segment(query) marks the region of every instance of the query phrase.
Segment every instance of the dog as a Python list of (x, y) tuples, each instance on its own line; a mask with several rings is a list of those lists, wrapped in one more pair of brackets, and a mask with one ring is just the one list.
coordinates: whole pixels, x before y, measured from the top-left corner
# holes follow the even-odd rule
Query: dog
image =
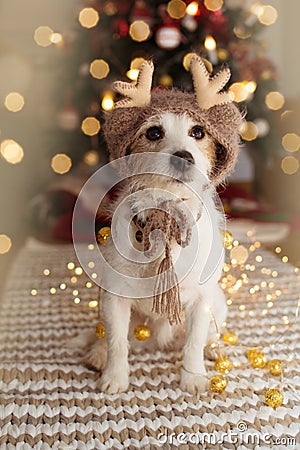
[[(230, 77), (230, 71), (226, 66), (212, 78), (200, 56), (194, 54), (189, 62), (195, 92), (184, 92), (177, 89), (151, 89), (154, 66), (151, 61), (144, 61), (136, 83), (115, 82), (115, 89), (125, 97), (117, 102), (113, 111), (108, 113), (103, 129), (111, 159), (125, 180), (116, 200), (111, 203), (112, 234), (100, 249), (110, 269), (104, 269), (101, 280), (101, 303), (106, 338), (94, 342), (86, 358), (88, 364), (102, 370), (99, 386), (102, 391), (111, 394), (127, 391), (129, 385), (128, 340), (129, 330), (137, 324), (146, 323), (152, 336), (140, 345), (151, 345), (159, 349), (183, 347), (180, 388), (192, 394), (205, 392), (208, 382), (204, 361), (204, 348), (226, 319), (227, 309), (225, 295), (219, 285), (224, 259), (221, 231), (224, 227), (224, 216), (216, 204), (215, 187), (223, 182), (234, 166), (239, 148), (239, 131), (243, 117), (233, 102), (232, 93), (223, 89)], [(153, 290), (162, 285), (161, 281), (168, 269), (173, 282), (155, 295)], [(158, 223), (158, 236), (152, 233), (153, 223)], [(148, 225), (149, 234), (142, 235)], [(156, 278), (155, 285), (147, 282)], [(166, 272), (158, 270), (164, 265)], [(146, 239), (149, 245), (145, 251)]]

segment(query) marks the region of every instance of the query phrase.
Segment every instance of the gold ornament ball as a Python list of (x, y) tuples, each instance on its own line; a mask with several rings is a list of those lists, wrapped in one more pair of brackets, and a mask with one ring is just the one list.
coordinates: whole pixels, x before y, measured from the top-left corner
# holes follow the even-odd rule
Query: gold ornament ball
[(235, 345), (236, 344), (238, 340), (238, 336), (233, 332), (229, 332), (225, 334), (223, 334), (223, 341), (226, 343), (231, 345)]
[(227, 230), (226, 230), (222, 232), (223, 236), (223, 244), (224, 248), (228, 249), (232, 246), (233, 242), (233, 236), (231, 232)]
[(214, 392), (220, 393), (224, 391), (227, 385), (227, 381), (225, 377), (221, 375), (215, 375), (217, 376), (213, 376), (210, 380), (210, 389), (213, 393)]
[(147, 340), (150, 336), (150, 328), (145, 325), (139, 325), (138, 327), (137, 325), (134, 331), (134, 335), (137, 340), (142, 341)]
[(272, 389), (268, 389), (265, 394), (265, 401), (268, 406), (275, 408), (282, 405), (284, 398), (284, 397), (281, 391), (277, 388), (270, 388)]
[(97, 235), (97, 239), (98, 243), (103, 244), (105, 244), (111, 233), (111, 228), (109, 227), (103, 227), (98, 231)]
[(268, 370), (272, 375), (277, 376), (281, 375), (283, 372), (283, 361), (276, 359), (272, 360), (268, 363)]
[(98, 324), (96, 328), (96, 334), (98, 338), (103, 339), (105, 336), (105, 328), (103, 323), (102, 322)]
[(250, 362), (253, 358), (260, 356), (262, 356), (264, 355), (262, 350), (257, 348), (252, 348), (247, 350), (247, 356)]
[(264, 354), (260, 354), (262, 355), (257, 355), (251, 358), (250, 361), (251, 365), (255, 368), (263, 369), (266, 365), (266, 356), (265, 358)]
[(226, 373), (231, 369), (232, 365), (230, 360), (226, 357), (220, 357), (216, 359), (215, 364), (215, 370), (221, 373)]

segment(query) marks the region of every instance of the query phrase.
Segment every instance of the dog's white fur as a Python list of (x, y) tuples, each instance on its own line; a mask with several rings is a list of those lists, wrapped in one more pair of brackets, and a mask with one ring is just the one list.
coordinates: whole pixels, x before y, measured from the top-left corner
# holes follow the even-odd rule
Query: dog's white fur
[[(169, 112), (163, 112), (145, 121), (131, 144), (132, 153), (153, 152), (172, 154), (179, 150), (186, 150), (193, 156), (195, 163), (187, 173), (187, 180), (183, 183), (156, 175), (140, 175), (127, 186), (128, 192), (124, 191), (118, 201), (140, 186), (161, 189), (157, 194), (160, 198), (164, 190), (164, 198), (168, 199), (172, 193), (182, 199), (195, 217), (201, 212), (201, 216), (193, 228), (193, 233), (197, 232), (200, 239), (199, 249), (195, 263), (186, 277), (180, 284), (181, 301), (185, 312), (185, 342), (183, 348), (183, 355), (180, 385), (182, 389), (191, 393), (202, 392), (208, 387), (203, 352), (209, 336), (209, 330), (215, 337), (215, 329), (211, 322), (212, 312), (220, 329), (226, 317), (227, 308), (224, 294), (218, 283), (223, 265), (223, 258), (219, 260), (217, 266), (209, 279), (203, 284), (199, 284), (199, 275), (203, 270), (207, 261), (213, 239), (215, 245), (222, 255), (221, 233), (213, 234), (210, 220), (217, 221), (220, 230), (223, 226), (222, 215), (213, 204), (213, 190), (210, 185), (209, 174), (213, 166), (215, 142), (207, 133), (200, 141), (190, 135), (190, 130), (196, 123), (185, 113), (180, 115)], [(124, 392), (129, 386), (128, 342), (130, 320), (137, 324), (142, 324), (147, 317), (147, 323), (151, 331), (151, 338), (142, 345), (152, 344), (161, 349), (178, 345), (182, 325), (170, 325), (168, 319), (151, 312), (152, 298), (142, 298), (138, 299), (124, 298), (103, 290), (101, 294), (101, 300), (106, 333), (106, 339), (97, 341), (93, 346), (87, 358), (92, 365), (104, 369), (101, 376), (100, 385), (101, 390), (108, 393)], [(143, 197), (140, 190), (138, 197), (131, 196), (131, 211), (122, 210), (125, 217), (115, 217), (119, 224), (125, 223), (134, 210), (141, 220), (145, 220), (147, 206), (159, 199), (149, 198), (149, 194)], [(111, 265), (125, 274), (132, 275), (132, 265), (116, 250), (113, 240), (109, 240), (103, 248), (105, 256)], [(136, 263), (134, 276), (142, 278), (156, 273), (158, 262), (147, 265)], [(154, 142), (147, 140), (145, 133), (148, 127), (160, 125), (164, 131), (164, 138)], [(174, 243), (172, 249), (173, 256), (179, 266), (185, 264), (192, 249), (187, 246), (184, 258), (180, 258), (181, 247)], [(203, 199), (213, 205), (213, 219), (206, 210), (190, 188), (197, 189)], [(163, 168), (164, 172), (176, 178), (173, 167), (166, 158), (166, 164)], [(163, 169), (155, 166), (156, 162), (153, 158), (153, 167), (146, 166), (145, 171)], [(197, 176), (199, 170), (204, 176), (199, 180)], [(156, 197), (154, 190), (150, 195)], [(132, 229), (133, 237), (136, 230)]]

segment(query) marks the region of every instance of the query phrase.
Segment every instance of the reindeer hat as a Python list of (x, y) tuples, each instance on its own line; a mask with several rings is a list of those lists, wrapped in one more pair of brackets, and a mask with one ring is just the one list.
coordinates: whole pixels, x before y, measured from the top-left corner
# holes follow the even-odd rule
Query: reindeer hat
[(130, 145), (143, 122), (152, 116), (163, 112), (184, 113), (188, 114), (212, 136), (218, 143), (214, 166), (211, 173), (211, 179), (214, 184), (219, 184), (232, 169), (236, 160), (240, 144), (239, 129), (243, 119), (241, 113), (233, 103), (233, 93), (222, 90), (229, 79), (231, 74), (229, 68), (224, 68), (212, 78), (208, 72), (203, 61), (198, 55), (194, 54), (190, 62), (190, 70), (192, 74), (195, 93), (183, 92), (177, 89), (158, 89), (151, 92), (152, 77), (154, 68), (152, 61), (147, 61), (142, 64), (137, 82), (135, 84), (118, 81), (114, 83), (115, 90), (126, 97), (117, 102), (113, 111), (107, 114), (106, 120), (103, 128), (111, 160), (117, 159), (130, 153)]

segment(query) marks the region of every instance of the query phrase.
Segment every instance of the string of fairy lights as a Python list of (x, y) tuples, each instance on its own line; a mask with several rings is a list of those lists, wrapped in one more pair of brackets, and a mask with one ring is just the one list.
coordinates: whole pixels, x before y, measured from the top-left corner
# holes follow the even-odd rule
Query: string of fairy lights
[[(232, 328), (228, 329), (229, 324), (224, 324), (225, 330), (222, 335), (218, 328), (212, 311), (208, 308), (216, 333), (216, 338), (211, 347), (217, 357), (214, 364), (214, 369), (218, 374), (212, 376), (210, 380), (210, 389), (217, 394), (225, 391), (230, 381), (239, 381), (239, 377), (234, 371), (240, 369), (262, 371), (262, 377), (267, 372), (271, 378), (267, 381), (271, 384), (264, 392), (264, 400), (267, 405), (276, 408), (283, 404), (286, 390), (291, 391), (295, 397), (299, 399), (298, 394), (288, 381), (285, 375), (288, 367), (292, 368), (296, 360), (294, 352), (286, 344), (282, 343), (283, 337), (290, 333), (299, 316), (300, 298), (299, 292), (293, 292), (289, 287), (278, 286), (287, 273), (290, 280), (300, 280), (300, 271), (299, 267), (285, 266), (289, 260), (287, 255), (282, 254), (282, 249), (278, 246), (274, 248), (274, 253), (281, 257), (282, 267), (282, 274), (276, 263), (277, 270), (269, 266), (268, 257), (263, 256), (261, 241), (255, 240), (255, 234), (251, 229), (247, 233), (248, 243), (239, 243), (228, 230), (223, 233), (223, 241), (228, 257), (223, 268), (223, 275), (220, 281), (220, 285), (226, 294), (228, 306), (238, 305), (238, 310), (241, 318), (249, 330), (257, 326), (258, 317), (270, 316), (270, 321), (274, 321), (270, 327), (265, 329), (266, 340), (258, 347), (254, 341), (252, 346), (243, 344)], [(105, 328), (101, 314), (101, 301), (98, 287), (93, 280), (97, 280), (98, 274), (93, 271), (90, 275), (90, 280), (86, 281), (83, 270), (75, 261), (68, 261), (66, 265), (67, 273), (58, 285), (54, 286), (49, 283), (49, 294), (56, 295), (66, 292), (72, 299), (73, 303), (77, 305), (81, 303), (88, 309), (97, 310), (98, 322), (96, 333), (99, 339), (105, 338)], [(134, 331), (134, 338), (142, 342), (151, 336), (151, 330), (146, 322), (137, 326)], [(281, 317), (278, 313), (280, 299), (283, 295), (292, 297), (289, 303), (295, 305), (289, 309), (295, 311), (289, 315), (283, 313)], [(99, 233), (98, 241), (100, 245), (104, 245), (110, 237), (110, 230), (105, 226)], [(87, 244), (87, 250), (91, 255), (88, 266), (92, 271), (95, 266), (92, 254), (96, 249), (93, 244)], [(255, 302), (255, 308), (251, 309), (251, 303), (244, 304), (242, 299), (246, 296), (252, 298)], [(42, 269), (43, 276), (51, 278), (52, 268), (49, 267)], [(31, 289), (30, 295), (35, 297), (39, 295), (39, 290), (36, 286)], [(284, 347), (284, 359), (278, 357), (283, 351)], [(254, 320), (254, 324), (248, 323), (247, 319)], [(249, 384), (248, 389), (254, 390)], [(91, 295), (86, 294), (91, 291)], [(260, 389), (257, 394), (261, 394)]]

